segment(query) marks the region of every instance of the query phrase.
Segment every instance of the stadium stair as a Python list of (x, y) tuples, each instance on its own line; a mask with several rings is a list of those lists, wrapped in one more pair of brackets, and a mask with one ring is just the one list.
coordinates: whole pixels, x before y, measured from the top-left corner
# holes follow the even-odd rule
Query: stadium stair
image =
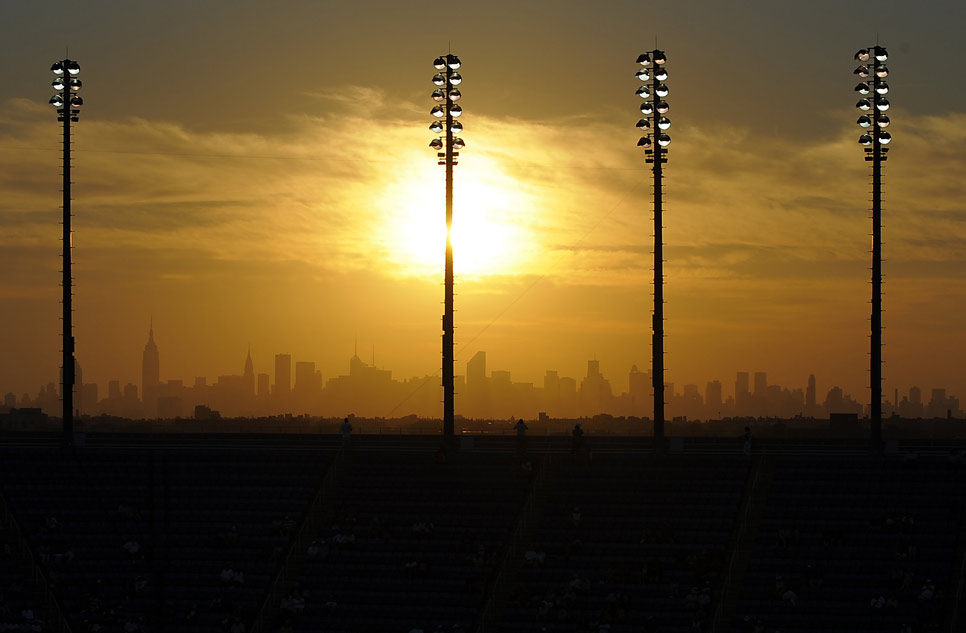
[(308, 544), (321, 529), (325, 520), (332, 517), (335, 511), (335, 506), (344, 468), (345, 452), (340, 450), (330, 462), (328, 468), (324, 471), (311, 501), (299, 523), (296, 532), (270, 585), (250, 629), (254, 633), (264, 633), (273, 630), (279, 611), (281, 600), (291, 592), (302, 570), (307, 554)]
[[(0, 484), (0, 526), (10, 545), (12, 555), (21, 574), (18, 580), (27, 579), (26, 586), (35, 602), (43, 607), (39, 619), (44, 622), (44, 630), (53, 633), (70, 633), (70, 627), (39, 560), (27, 541), (19, 524), (10, 509), (5, 492)], [(8, 588), (4, 587), (4, 594)]]
[(736, 522), (729, 546), (729, 563), (722, 577), (722, 582), (717, 594), (720, 598), (715, 613), (715, 617), (712, 629), (715, 633), (726, 633), (732, 630), (736, 600), (740, 594), (744, 576), (747, 569), (767, 499), (775, 466), (775, 457), (766, 455), (757, 455), (753, 459), (747, 475)]
[(539, 461), (523, 504), (513, 526), (511, 534), (501, 555), (499, 566), (495, 571), (491, 584), (488, 590), (485, 604), (481, 611), (476, 628), (476, 633), (485, 633), (489, 630), (494, 630), (495, 619), (505, 603), (523, 559), (523, 553), (531, 544), (534, 530), (542, 515), (543, 506), (553, 477), (553, 456), (545, 453)]

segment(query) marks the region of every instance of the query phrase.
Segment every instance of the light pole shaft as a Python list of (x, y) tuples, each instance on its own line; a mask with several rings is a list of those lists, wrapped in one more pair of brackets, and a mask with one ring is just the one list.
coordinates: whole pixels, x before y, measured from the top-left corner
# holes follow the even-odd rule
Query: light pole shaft
[(74, 340), (72, 332), (72, 285), (71, 200), (71, 139), (70, 134), (71, 102), (70, 78), (67, 70), (70, 60), (63, 60), (65, 83), (63, 113), (63, 181), (62, 185), (63, 199), (63, 217), (62, 222), (63, 234), (62, 307), (63, 311), (62, 318), (63, 331), (62, 336), (62, 394), (63, 416), (63, 442), (67, 445), (71, 445), (73, 436), (73, 394), (75, 382)]
[(871, 401), (870, 420), (871, 441), (876, 446), (881, 442), (882, 424), (882, 299), (881, 295), (882, 277), (881, 263), (882, 259), (881, 224), (881, 195), (882, 145), (880, 141), (881, 128), (878, 124), (880, 96), (878, 90), (882, 80), (876, 71), (879, 63), (873, 55), (873, 80), (872, 99), (873, 103), (872, 190), (872, 288), (871, 311), (870, 372)]
[(448, 94), (451, 86), (450, 80), (454, 71), (447, 63), (446, 70), (446, 80), (444, 92), (444, 104), (446, 115), (445, 183), (446, 191), (446, 242), (444, 284), (444, 305), (442, 347), (442, 370), (444, 395), (443, 410), (443, 424), (444, 440), (448, 443), (453, 440), (455, 432), (454, 321), (454, 280), (452, 234), (453, 200), (453, 175), (454, 159), (451, 105)]
[(660, 450), (664, 438), (665, 412), (664, 346), (663, 239), (663, 171), (662, 167), (664, 148), (659, 142), (660, 132), (659, 123), (661, 116), (657, 109), (661, 98), (656, 94), (659, 83), (657, 77), (658, 69), (655, 63), (652, 81), (652, 135), (655, 140), (654, 145), (653, 179), (654, 211), (654, 298), (652, 348), (652, 380), (654, 395), (654, 436), (656, 449)]

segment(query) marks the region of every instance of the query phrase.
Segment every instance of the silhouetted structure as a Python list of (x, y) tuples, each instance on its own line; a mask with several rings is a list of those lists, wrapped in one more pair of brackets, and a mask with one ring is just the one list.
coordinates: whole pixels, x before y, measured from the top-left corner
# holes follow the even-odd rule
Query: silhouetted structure
[(433, 106), (431, 113), (437, 119), (430, 126), (430, 130), (438, 134), (444, 132), (440, 119), (445, 119), (445, 139), (437, 137), (431, 141), (430, 146), (438, 151), (438, 164), (445, 165), (446, 238), (444, 285), (444, 313), (442, 321), (442, 331), (443, 420), (444, 442), (449, 444), (453, 442), (455, 425), (454, 322), (454, 291), (453, 252), (451, 236), (453, 208), (453, 168), (458, 162), (458, 150), (465, 146), (462, 139), (454, 135), (462, 131), (463, 125), (454, 119), (462, 115), (462, 108), (457, 102), (462, 98), (458, 86), (463, 80), (457, 71), (461, 66), (461, 61), (456, 55), (448, 54), (434, 59), (434, 67), (437, 71), (432, 80), (437, 87), (431, 95), (435, 102), (445, 104)]
[(141, 386), (143, 410), (144, 417), (154, 417), (157, 413), (157, 401), (159, 394), (160, 383), (159, 368), (159, 351), (153, 337), (153, 318), (149, 330), (149, 338), (145, 346), (142, 356), (142, 382)]
[(640, 107), (642, 114), (651, 119), (641, 118), (636, 127), (649, 132), (639, 140), (638, 146), (645, 148), (645, 162), (653, 165), (654, 225), (654, 303), (652, 349), (652, 375), (654, 395), (654, 437), (657, 446), (663, 447), (665, 414), (664, 379), (663, 272), (663, 221), (662, 217), (663, 165), (667, 161), (665, 148), (670, 144), (670, 136), (663, 131), (670, 127), (670, 121), (665, 115), (670, 107), (664, 99), (669, 91), (663, 82), (668, 76), (664, 66), (667, 60), (665, 52), (656, 49), (638, 56), (637, 62), (644, 68), (635, 75), (643, 82), (651, 81), (650, 85), (642, 85), (636, 93), (644, 100)]
[(63, 443), (68, 446), (73, 443), (73, 416), (74, 412), (73, 397), (75, 378), (74, 338), (72, 328), (72, 295), (71, 182), (70, 178), (71, 156), (71, 140), (70, 123), (78, 121), (82, 99), (77, 93), (83, 84), (76, 76), (80, 71), (80, 66), (76, 61), (66, 59), (52, 63), (51, 70), (56, 77), (51, 85), (57, 92), (48, 102), (57, 109), (58, 121), (63, 123), (63, 190), (63, 234), (62, 238), (63, 258), (62, 283), (63, 292), (62, 307), (62, 388), (63, 410)]
[(881, 261), (881, 175), (882, 163), (887, 159), (888, 147), (883, 147), (891, 141), (891, 134), (884, 129), (891, 123), (885, 112), (890, 108), (889, 100), (885, 96), (890, 89), (884, 79), (889, 74), (885, 62), (889, 58), (886, 49), (877, 45), (868, 49), (861, 49), (854, 55), (860, 66), (853, 72), (863, 79), (870, 79), (871, 83), (862, 80), (855, 88), (862, 96), (856, 106), (863, 112), (870, 111), (872, 116), (862, 114), (857, 122), (861, 127), (872, 129), (860, 136), (859, 143), (865, 147), (865, 160), (872, 163), (872, 293), (870, 371), (871, 393), (871, 440), (875, 449), (881, 442), (882, 405), (882, 321), (881, 286), (882, 282)]

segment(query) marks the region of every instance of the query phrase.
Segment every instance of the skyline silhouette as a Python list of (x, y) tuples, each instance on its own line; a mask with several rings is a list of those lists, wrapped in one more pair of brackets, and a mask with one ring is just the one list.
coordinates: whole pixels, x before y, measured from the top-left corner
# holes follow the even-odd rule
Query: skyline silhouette
[[(358, 346), (340, 373), (324, 376), (314, 360), (306, 360), (299, 354), (273, 353), (273, 372), (256, 372), (251, 350), (237, 366), (241, 373), (220, 373), (216, 376), (174, 376), (162, 370), (164, 354), (155, 341), (153, 321), (143, 350), (139, 383), (125, 383), (118, 379), (85, 380), (82, 362), (78, 361), (78, 385), (74, 401), (82, 416), (109, 415), (134, 419), (191, 418), (200, 404), (224, 417), (310, 416), (397, 418), (411, 415), (439, 419), (442, 388), (439, 374), (396, 378), (391, 368), (376, 366), (374, 349), (369, 363), (359, 356)], [(539, 381), (513, 380), (514, 372), (502, 365), (488, 368), (486, 351), (479, 351), (468, 362), (456, 364), (456, 416), (477, 419), (537, 418), (543, 415), (553, 418), (572, 419), (604, 415), (651, 418), (653, 413), (651, 376), (645, 362), (628, 368), (614, 367), (598, 358), (586, 361), (586, 372), (572, 377), (548, 368)], [(767, 371), (735, 371), (733, 381), (726, 377), (713, 378), (705, 382), (666, 383), (667, 419), (711, 420), (737, 417), (760, 418), (827, 418), (832, 414), (869, 415), (869, 406), (860, 397), (810, 374), (804, 381), (784, 385), (769, 381)], [(908, 419), (961, 418), (965, 415), (956, 394), (941, 385), (909, 386), (887, 389), (883, 410), (886, 418), (896, 415)], [(60, 391), (52, 381), (33, 393), (16, 394), (0, 389), (4, 396), (0, 412), (16, 407), (38, 407), (51, 416), (60, 416)]]
[[(425, 153), (427, 65), (440, 43), (414, 40), (403, 26), (418, 23), (417, 11), (398, 7), (392, 29), (360, 7), (347, 9), (335, 32), (310, 6), (290, 5), (267, 17), (251, 9), (230, 14), (130, 6), (123, 33), (105, 27), (106, 8), (55, 3), (73, 26), (70, 56), (84, 62), (85, 114), (75, 131), (76, 349), (88, 376), (136, 383), (136, 362), (117, 352), (142, 346), (144, 315), (153, 314), (167, 325), (166, 365), (175, 376), (219, 375), (250, 342), (254, 350), (300, 350), (326, 376), (340, 375), (356, 334), (376, 346), (381, 364), (402, 375), (429, 375), (438, 368), (439, 282), (442, 265), (441, 176)], [(777, 383), (793, 385), (813, 371), (861, 401), (867, 400), (867, 173), (856, 154), (849, 57), (869, 36), (859, 7), (782, 8), (759, 3), (752, 8), (712, 8), (702, 17), (683, 7), (662, 7), (661, 47), (673, 52), (674, 162), (667, 185), (667, 381), (682, 385), (726, 377), (740, 367), (766, 368)], [(496, 4), (467, 9), (467, 26), (453, 44), (472, 68), (465, 113), (473, 151), (463, 156), (456, 183), (457, 366), (484, 348), (519, 380), (539, 383), (547, 366), (577, 377), (594, 354), (612, 368), (645, 367), (649, 347), (648, 184), (627, 116), (640, 101), (633, 94), (633, 57), (650, 46), (630, 24), (650, 9), (626, 3), (558, 11), (560, 40), (514, 38), (547, 18), (525, 12), (509, 23)], [(961, 358), (966, 341), (958, 316), (966, 306), (961, 131), (966, 125), (956, 92), (931, 60), (947, 58), (953, 37), (943, 37), (951, 20), (886, 2), (875, 25), (894, 54), (897, 142), (887, 181), (885, 394), (908, 385), (946, 385), (952, 394), (966, 390)], [(19, 394), (51, 381), (59, 367), (56, 156), (43, 67), (51, 59), (44, 11), (28, 6), (11, 9), (2, 48), (13, 62), (0, 94), (4, 109), (0, 138), (0, 227), (0, 327), (5, 360), (0, 366), (0, 388)], [(740, 87), (722, 74), (704, 72), (716, 50), (742, 57), (774, 49), (774, 36), (788, 44), (783, 65), (796, 73), (746, 72)], [(213, 47), (233, 55), (246, 70), (246, 104), (227, 99), (220, 72), (187, 62), (208, 57)], [(365, 33), (373, 57), (397, 59), (397, 69), (376, 85), (350, 71), (354, 39)], [(515, 72), (519, 59), (554, 59), (568, 69), (568, 80), (533, 75), (523, 84)], [(261, 20), (285, 45), (239, 50), (240, 36)], [(307, 50), (331, 60), (308, 87), (298, 70)], [(123, 61), (133, 57), (156, 60), (161, 75), (133, 75)], [(153, 34), (189, 30), (168, 44)], [(606, 24), (606, 38), (585, 25)], [(361, 134), (378, 120), (379, 135)], [(964, 10), (950, 3), (946, 17)]]

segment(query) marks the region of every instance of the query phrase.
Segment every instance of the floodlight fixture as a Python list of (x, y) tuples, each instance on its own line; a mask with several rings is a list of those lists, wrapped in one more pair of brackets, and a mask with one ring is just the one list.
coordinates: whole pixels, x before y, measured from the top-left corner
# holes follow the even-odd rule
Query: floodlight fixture
[(437, 163), (445, 167), (445, 206), (446, 238), (444, 268), (444, 311), (442, 319), (442, 376), (443, 398), (443, 448), (448, 451), (455, 447), (455, 431), (454, 278), (452, 232), (453, 206), (453, 171), (458, 162), (459, 151), (465, 147), (465, 141), (458, 135), (464, 130), (463, 124), (456, 119), (464, 113), (459, 102), (462, 98), (461, 90), (457, 88), (463, 81), (461, 74), (456, 71), (463, 66), (458, 56), (449, 53), (434, 60), (433, 66), (438, 72), (432, 77), (432, 84), (438, 87), (430, 95), (435, 102), (446, 102), (432, 108), (429, 113), (437, 119), (431, 123), (429, 128), (433, 133), (442, 135), (431, 140), (430, 147), (437, 151)]
[(645, 68), (635, 72), (635, 78), (642, 82), (648, 82), (637, 89), (636, 94), (644, 100), (640, 105), (640, 111), (645, 117), (638, 120), (636, 127), (645, 133), (637, 142), (638, 147), (643, 148), (645, 163), (652, 165), (653, 185), (654, 240), (653, 267), (654, 303), (652, 323), (652, 385), (654, 397), (653, 429), (655, 448), (659, 452), (664, 450), (665, 403), (664, 339), (663, 246), (663, 167), (667, 162), (667, 153), (671, 138), (665, 131), (670, 127), (670, 119), (664, 115), (669, 111), (669, 104), (663, 99), (669, 95), (669, 88), (664, 82), (669, 77), (666, 68), (667, 57), (664, 51), (654, 50), (640, 54), (636, 62)]
[(888, 159), (889, 145), (892, 140), (892, 134), (884, 129), (891, 125), (891, 119), (883, 113), (890, 109), (890, 103), (886, 96), (890, 91), (885, 79), (890, 73), (885, 64), (888, 54), (885, 48), (878, 45), (861, 49), (855, 55), (855, 60), (863, 63), (853, 72), (868, 81), (859, 84), (855, 89), (869, 97), (862, 99), (855, 105), (860, 111), (871, 113), (860, 115), (856, 123), (865, 130), (859, 137), (859, 143), (864, 149), (864, 160), (872, 163), (872, 280), (870, 356), (870, 426), (873, 451), (881, 451), (882, 435), (882, 221), (882, 165)]

